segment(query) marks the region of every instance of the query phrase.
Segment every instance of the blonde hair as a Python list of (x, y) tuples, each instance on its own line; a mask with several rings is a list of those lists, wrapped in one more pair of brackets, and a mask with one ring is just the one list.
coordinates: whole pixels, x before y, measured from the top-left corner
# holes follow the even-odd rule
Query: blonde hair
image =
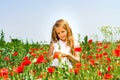
[(70, 51), (73, 55), (74, 53), (74, 39), (72, 31), (67, 21), (63, 19), (58, 19), (60, 20), (57, 20), (55, 24), (53, 26), (52, 33), (51, 37), (53, 42), (57, 42), (59, 39), (59, 38), (56, 32), (56, 28), (59, 27), (63, 27), (67, 32), (67, 41), (66, 39), (67, 43), (66, 41), (68, 47), (69, 45), (70, 47)]

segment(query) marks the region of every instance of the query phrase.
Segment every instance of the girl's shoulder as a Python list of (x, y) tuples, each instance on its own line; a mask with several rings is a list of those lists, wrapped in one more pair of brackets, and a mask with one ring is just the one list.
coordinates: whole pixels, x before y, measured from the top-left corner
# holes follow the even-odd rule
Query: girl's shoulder
[(58, 41), (51, 41), (51, 44), (53, 44), (53, 46), (56, 46), (61, 43)]
[(51, 44), (54, 44), (58, 42), (59, 41), (50, 41)]

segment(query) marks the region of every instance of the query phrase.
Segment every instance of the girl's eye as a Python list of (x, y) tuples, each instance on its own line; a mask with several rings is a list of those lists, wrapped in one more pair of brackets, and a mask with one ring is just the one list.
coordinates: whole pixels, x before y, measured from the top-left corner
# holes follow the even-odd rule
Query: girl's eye
[(61, 32), (64, 33), (64, 31)]
[(61, 33), (56, 33), (59, 34)]

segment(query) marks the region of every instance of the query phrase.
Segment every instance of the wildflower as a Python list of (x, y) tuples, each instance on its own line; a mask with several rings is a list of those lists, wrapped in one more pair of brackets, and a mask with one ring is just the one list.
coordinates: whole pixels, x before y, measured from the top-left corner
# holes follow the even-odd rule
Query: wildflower
[(108, 57), (108, 56), (107, 52), (105, 52), (102, 54), (106, 57)]
[(31, 62), (28, 57), (24, 57), (24, 60), (21, 64), (21, 65), (26, 66), (30, 64), (31, 64)]
[(75, 67), (79, 68), (83, 65), (79, 62), (77, 63), (76, 63)]
[(93, 57), (94, 56), (90, 55), (86, 58), (91, 59), (93, 59)]
[(109, 45), (104, 45), (103, 49), (104, 48), (105, 49), (109, 48)]
[(120, 43), (118, 46), (117, 44), (117, 49), (120, 50)]
[(23, 73), (24, 67), (25, 66), (21, 65), (16, 68), (12, 70), (15, 71), (17, 73)]
[(54, 67), (49, 67), (47, 68), (48, 72), (52, 74), (54, 71), (55, 70)]
[(91, 59), (90, 62), (91, 65), (95, 65), (95, 60)]
[(102, 42), (98, 42), (97, 45), (98, 46), (102, 46)]
[(82, 50), (82, 48), (81, 47), (78, 47), (74, 48), (74, 51), (79, 52), (83, 51)]
[(102, 58), (103, 55), (102, 54), (98, 54), (97, 52), (96, 56), (97, 60), (98, 58)]
[(35, 53), (31, 51), (31, 52), (28, 53), (32, 55), (30, 56), (36, 56), (36, 54)]
[(98, 75), (101, 76), (102, 76), (102, 72), (100, 71), (98, 71)]
[(18, 54), (18, 52), (14, 52), (13, 55), (13, 56), (17, 56)]
[(93, 42), (91, 38), (88, 42), (90, 44)]
[(36, 63), (39, 64), (37, 63), (41, 63), (45, 62), (44, 56), (42, 55), (40, 55), (37, 59)]
[(111, 60), (108, 56), (106, 59), (109, 64), (111, 61)]
[(59, 52), (55, 52), (53, 56), (54, 60), (55, 58), (60, 59), (61, 57), (61, 53)]
[(29, 60), (29, 57), (26, 56), (22, 59), (25, 60)]
[(112, 77), (112, 75), (110, 74), (105, 74), (104, 77), (106, 79), (111, 79)]
[(120, 56), (120, 50), (115, 49), (114, 51), (113, 49), (113, 55), (118, 56)]
[(31, 53), (32, 52), (35, 52), (35, 48), (30, 48)]
[(85, 54), (83, 54), (82, 57), (84, 59), (86, 59), (87, 55)]
[(46, 55), (49, 53), (45, 51), (44, 50), (43, 54)]
[(74, 73), (77, 74), (79, 73), (79, 68), (74, 68)]
[(40, 50), (43, 50), (43, 48), (40, 48)]
[(102, 51), (102, 48), (97, 48), (97, 52), (98, 52)]
[(4, 68), (0, 69), (0, 78), (2, 78), (7, 79), (8, 77), (8, 69), (7, 68)]
[(9, 71), (10, 76), (14, 76), (14, 72), (12, 70), (10, 73)]
[(71, 69), (70, 67), (69, 72), (72, 73), (73, 71), (72, 67)]
[(7, 56), (3, 58), (5, 59), (3, 60), (9, 61), (11, 59)]
[(114, 70), (113, 66), (108, 66), (107, 68), (107, 72), (111, 72), (109, 71)]

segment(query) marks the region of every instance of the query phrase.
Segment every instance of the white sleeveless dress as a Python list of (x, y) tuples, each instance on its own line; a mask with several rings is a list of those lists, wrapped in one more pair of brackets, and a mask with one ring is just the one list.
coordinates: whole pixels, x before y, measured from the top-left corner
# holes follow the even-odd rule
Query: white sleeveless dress
[[(59, 52), (64, 53), (71, 54), (70, 51), (70, 47), (65, 44), (67, 43), (60, 40), (58, 42), (54, 43), (53, 44), (54, 48), (53, 53), (54, 56), (54, 52)], [(61, 62), (57, 59), (58, 58), (53, 59), (51, 66), (59, 67), (63, 67), (62, 68), (66, 66), (69, 68), (72, 68), (72, 64), (69, 60), (69, 59), (66, 58), (68, 57), (62, 57)], [(79, 44), (75, 42), (75, 46), (78, 46)]]

